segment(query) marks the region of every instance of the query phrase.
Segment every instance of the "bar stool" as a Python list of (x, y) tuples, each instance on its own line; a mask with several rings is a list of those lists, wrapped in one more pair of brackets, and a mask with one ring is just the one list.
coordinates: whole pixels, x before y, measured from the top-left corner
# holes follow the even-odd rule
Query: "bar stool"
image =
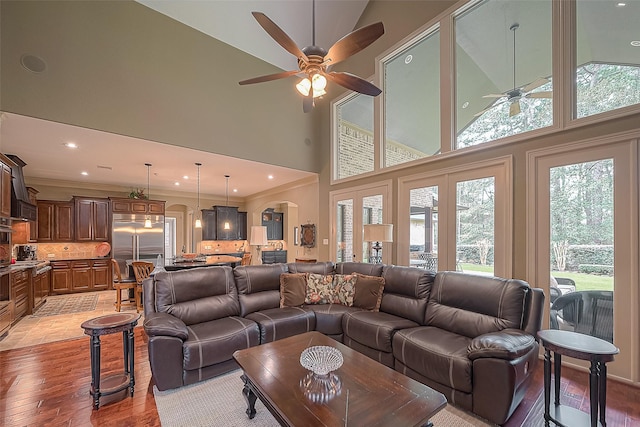
[[(128, 279), (122, 280), (121, 271), (117, 262), (115, 259), (111, 259), (113, 268), (113, 287), (116, 291), (116, 300), (115, 304), (117, 312), (120, 312), (122, 305), (128, 305), (136, 307), (138, 310), (138, 294), (136, 291), (137, 282), (132, 279)], [(129, 296), (123, 303), (122, 294), (122, 290), (133, 290), (134, 297), (133, 301)]]

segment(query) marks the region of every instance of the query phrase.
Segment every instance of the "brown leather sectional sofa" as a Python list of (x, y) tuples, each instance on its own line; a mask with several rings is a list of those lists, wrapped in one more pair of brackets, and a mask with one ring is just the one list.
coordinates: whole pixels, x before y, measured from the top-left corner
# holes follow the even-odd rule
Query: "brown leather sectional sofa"
[[(148, 336), (149, 358), (156, 386), (163, 391), (204, 380), (237, 368), (232, 356), (234, 351), (313, 330), (321, 332), (378, 361), (443, 393), (451, 404), (461, 407), (497, 424), (502, 424), (509, 418), (523, 397), (538, 359), (538, 344), (534, 338), (541, 325), (544, 295), (540, 289), (530, 288), (527, 282), (453, 272), (433, 272), (418, 268), (356, 263), (297, 263), (231, 267), (209, 267), (158, 274), (144, 282), (144, 327)], [(280, 308), (280, 273), (312, 272), (319, 274), (362, 274), (385, 277), (385, 286), (379, 312), (335, 304), (309, 305)]]

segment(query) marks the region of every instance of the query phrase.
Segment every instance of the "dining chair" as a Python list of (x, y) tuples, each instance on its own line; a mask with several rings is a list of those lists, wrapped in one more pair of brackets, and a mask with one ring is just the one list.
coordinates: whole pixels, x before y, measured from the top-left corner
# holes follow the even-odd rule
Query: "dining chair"
[(149, 277), (155, 266), (153, 262), (139, 261), (133, 261), (132, 266), (136, 280), (137, 310), (138, 312), (143, 309), (142, 304), (142, 283), (145, 279)]
[(250, 253), (244, 253), (243, 258), (242, 256), (241, 264), (242, 266), (251, 264), (252, 254)]
[[(111, 259), (113, 272), (113, 287), (116, 291), (116, 300), (115, 304), (117, 312), (120, 312), (123, 304), (138, 307), (138, 295), (136, 291), (137, 283), (134, 279), (122, 279), (121, 271), (116, 259)], [(127, 290), (127, 297), (124, 301), (122, 298), (122, 291)], [(129, 295), (129, 290), (133, 290), (133, 301)]]
[(609, 342), (613, 343), (613, 291), (590, 290), (588, 291), (578, 291), (572, 292), (559, 296), (553, 303), (550, 310), (550, 321), (551, 329), (557, 329), (568, 330), (589, 335), (600, 338)]

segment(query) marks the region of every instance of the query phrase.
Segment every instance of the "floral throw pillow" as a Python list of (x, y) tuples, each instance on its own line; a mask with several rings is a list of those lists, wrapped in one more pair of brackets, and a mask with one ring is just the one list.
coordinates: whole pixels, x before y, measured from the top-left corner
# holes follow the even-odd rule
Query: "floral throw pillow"
[(333, 303), (348, 306), (353, 306), (355, 294), (355, 288), (357, 277), (355, 274), (348, 275), (336, 274), (334, 276), (333, 284), (334, 288)]
[(308, 305), (315, 304), (330, 304), (333, 300), (333, 275), (322, 275), (313, 273), (309, 273), (307, 280), (306, 294), (304, 303)]

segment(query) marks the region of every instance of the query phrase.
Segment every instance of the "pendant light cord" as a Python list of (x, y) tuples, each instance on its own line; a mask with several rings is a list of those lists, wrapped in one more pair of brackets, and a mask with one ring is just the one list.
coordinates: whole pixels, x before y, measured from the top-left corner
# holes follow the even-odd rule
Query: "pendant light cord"
[(315, 0), (312, 0), (312, 45), (315, 46)]
[[(197, 167), (197, 210), (199, 211), (199, 207), (200, 187), (200, 169), (201, 163), (195, 163), (195, 164)], [(198, 214), (199, 217), (199, 212)]]
[(228, 192), (228, 185), (230, 176), (229, 175), (225, 175), (226, 181), (226, 206), (230, 206), (229, 205), (228, 199), (229, 201)]
[(145, 165), (147, 168), (147, 199), (151, 200), (150, 199), (150, 167), (153, 165), (149, 163), (145, 163)]

